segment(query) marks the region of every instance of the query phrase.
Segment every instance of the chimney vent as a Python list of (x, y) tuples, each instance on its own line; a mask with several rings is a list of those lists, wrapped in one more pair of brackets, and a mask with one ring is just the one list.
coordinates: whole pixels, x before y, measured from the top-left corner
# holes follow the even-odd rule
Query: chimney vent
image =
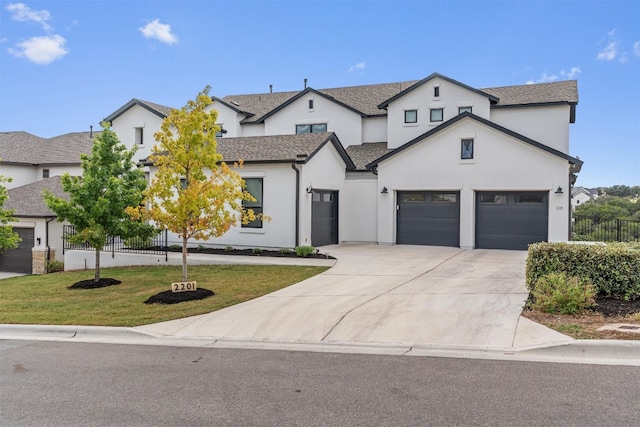
[(273, 93), (273, 85), (271, 84), (269, 85), (270, 93)]
[(304, 80), (304, 89), (308, 88), (307, 87), (307, 84), (308, 80), (306, 77)]
[(92, 138), (93, 134), (93, 125), (90, 125), (90, 139)]

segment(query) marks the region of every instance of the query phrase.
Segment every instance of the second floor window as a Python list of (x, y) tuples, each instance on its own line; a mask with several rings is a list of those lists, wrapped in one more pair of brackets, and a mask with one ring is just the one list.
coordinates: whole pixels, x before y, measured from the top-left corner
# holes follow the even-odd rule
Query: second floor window
[[(243, 208), (248, 210), (250, 209), (257, 215), (263, 213), (263, 178), (244, 178), (246, 189), (253, 197), (256, 201), (243, 201)], [(261, 219), (257, 219), (247, 224), (242, 224), (241, 228), (262, 228), (263, 224)]]
[(442, 107), (437, 109), (431, 109), (430, 112), (430, 121), (433, 122), (442, 122), (443, 120), (443, 111)]
[(404, 123), (417, 123), (417, 110), (405, 110), (404, 113)]
[(296, 134), (318, 133), (327, 132), (327, 124), (325, 123), (323, 124), (310, 124), (296, 125)]
[(142, 127), (136, 127), (135, 130), (135, 143), (138, 145), (143, 145), (144, 143), (144, 131), (143, 133), (144, 128)]
[(43, 179), (51, 177), (50, 176), (50, 170), (48, 169), (43, 169), (42, 173), (42, 177)]

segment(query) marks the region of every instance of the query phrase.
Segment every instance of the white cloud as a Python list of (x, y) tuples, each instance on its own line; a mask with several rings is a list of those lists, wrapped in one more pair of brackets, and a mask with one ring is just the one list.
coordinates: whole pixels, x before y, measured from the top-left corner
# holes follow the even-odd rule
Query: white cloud
[(607, 61), (611, 61), (615, 59), (619, 54), (619, 42), (615, 41), (612, 41), (607, 44), (607, 46), (598, 53), (597, 58), (599, 60)]
[(145, 38), (154, 38), (162, 42), (169, 44), (173, 44), (178, 41), (177, 37), (171, 33), (171, 26), (168, 24), (163, 24), (159, 22), (159, 19), (157, 19), (138, 29)]
[(349, 67), (348, 72), (350, 73), (356, 71), (363, 71), (366, 67), (366, 66), (365, 62), (360, 62), (356, 64)]
[(550, 74), (550, 75), (545, 72), (544, 72), (540, 78), (535, 80), (530, 80), (526, 82), (526, 84), (545, 83), (554, 81), (558, 79), (558, 76), (554, 74)]
[(62, 37), (58, 35), (34, 37), (15, 45), (19, 49), (9, 48), (8, 51), (15, 56), (20, 58), (23, 57), (34, 63), (45, 65), (59, 59), (69, 52), (64, 46), (67, 41)]
[(633, 47), (633, 51), (635, 55), (636, 56), (640, 57), (640, 41), (638, 41), (634, 43)]
[(567, 79), (575, 79), (577, 75), (581, 73), (581, 71), (580, 67), (572, 67), (569, 72), (565, 72), (563, 69), (560, 73), (561, 76)]
[(47, 21), (51, 20), (51, 14), (46, 10), (35, 11), (22, 3), (11, 3), (5, 7), (11, 14), (11, 19), (16, 21), (27, 22), (34, 22), (40, 24), (45, 31), (49, 31), (51, 28)]

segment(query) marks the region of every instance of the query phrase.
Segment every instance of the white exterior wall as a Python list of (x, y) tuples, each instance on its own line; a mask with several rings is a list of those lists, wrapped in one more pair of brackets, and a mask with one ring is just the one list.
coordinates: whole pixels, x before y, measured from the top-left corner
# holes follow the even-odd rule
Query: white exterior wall
[[(362, 140), (362, 119), (360, 115), (337, 104), (313, 93), (309, 93), (265, 120), (264, 135), (288, 135), (295, 134), (295, 125), (310, 124), (318, 124), (327, 123), (327, 132), (335, 132), (340, 140), (344, 147), (361, 144)], [(314, 107), (311, 111), (307, 105), (311, 98), (314, 102)]]
[(224, 137), (235, 137), (244, 136), (242, 133), (240, 122), (245, 116), (240, 116), (237, 112), (221, 103), (214, 102), (212, 105), (207, 108), (207, 111), (214, 109), (218, 112), (217, 123), (228, 132), (222, 136)]
[(34, 166), (25, 166), (7, 165), (0, 165), (0, 174), (8, 178), (12, 178), (11, 182), (1, 183), (6, 189), (10, 189), (33, 183), (41, 179), (41, 171), (39, 176), (38, 173), (38, 169)]
[(299, 245), (311, 245), (311, 225), (312, 195), (306, 192), (306, 188), (310, 187), (321, 190), (331, 190), (338, 191), (338, 213), (339, 217), (338, 224), (339, 229), (338, 234), (339, 241), (343, 239), (342, 235), (343, 229), (343, 220), (348, 214), (347, 210), (348, 204), (345, 205), (346, 195), (344, 191), (345, 175), (345, 164), (331, 143), (327, 143), (320, 151), (316, 153), (312, 159), (306, 164), (301, 166), (300, 197), (300, 228)]
[(242, 133), (238, 136), (246, 137), (259, 136), (265, 136), (265, 124), (246, 124), (241, 126), (240, 132)]
[(76, 166), (46, 166), (38, 168), (38, 175), (39, 179), (43, 179), (43, 174), (42, 169), (49, 169), (49, 176), (52, 177), (65, 175), (63, 174), (68, 173), (72, 176), (81, 176), (83, 171), (81, 166), (80, 165)]
[[(388, 113), (388, 148), (396, 148), (443, 123), (458, 115), (458, 107), (471, 106), (473, 114), (486, 119), (490, 119), (489, 99), (486, 97), (439, 78), (435, 78), (409, 92), (389, 105), (387, 109)], [(436, 109), (443, 108), (443, 122), (430, 122), (430, 109)], [(417, 110), (417, 123), (404, 123), (404, 110)], [(440, 86), (440, 97), (434, 97), (434, 86)]]
[(518, 108), (500, 108), (491, 110), (491, 121), (511, 130), (564, 153), (569, 155), (569, 141), (570, 109), (570, 105), (559, 105), (555, 106), (528, 107)]
[(574, 210), (580, 205), (585, 203), (586, 202), (594, 200), (596, 198), (591, 197), (583, 192), (579, 192), (574, 196), (571, 199), (572, 210)]
[(341, 242), (377, 242), (377, 223), (378, 219), (377, 210), (377, 199), (381, 190), (378, 186), (378, 182), (374, 174), (366, 174), (358, 173), (353, 175), (363, 175), (361, 176), (348, 176), (344, 184), (344, 189), (341, 195), (340, 199), (343, 215), (340, 219), (340, 225), (339, 236)]
[[(139, 147), (134, 157), (134, 161), (148, 157), (155, 143), (154, 134), (160, 130), (163, 119), (157, 115), (138, 105), (135, 105), (114, 120), (112, 124), (112, 130), (116, 132), (120, 141), (129, 149), (135, 146)], [(143, 145), (136, 144), (135, 137), (135, 128), (143, 127)]]
[[(475, 244), (475, 192), (489, 190), (524, 191), (528, 190), (549, 191), (549, 224), (548, 241), (566, 241), (568, 236), (568, 216), (569, 166), (567, 161), (543, 151), (468, 119), (458, 123), (425, 141), (419, 143), (378, 165), (378, 187), (387, 186), (391, 194), (378, 196), (378, 242), (390, 244), (395, 242), (396, 208), (396, 191), (413, 190), (441, 190), (460, 191), (460, 247), (473, 248)], [(474, 137), (474, 160), (460, 160), (460, 139)], [(566, 194), (557, 195), (553, 192), (560, 185)]]
[(373, 142), (383, 142), (387, 141), (387, 116), (383, 117), (376, 117), (366, 118), (362, 119), (362, 143)]

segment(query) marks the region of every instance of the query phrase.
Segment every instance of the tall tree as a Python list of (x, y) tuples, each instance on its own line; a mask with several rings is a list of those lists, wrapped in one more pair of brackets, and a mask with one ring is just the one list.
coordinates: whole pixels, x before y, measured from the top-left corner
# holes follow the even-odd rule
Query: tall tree
[[(8, 197), (8, 191), (6, 187), (0, 184), (0, 253), (1, 253), (8, 249), (12, 249), (17, 247), (21, 240), (18, 234), (14, 232), (12, 228), (8, 223), (14, 221), (13, 215), (15, 211), (4, 209), (4, 204)], [(13, 181), (12, 179), (0, 175), (0, 183)]]
[(216, 132), (221, 129), (216, 125), (217, 110), (206, 111), (212, 101), (208, 94), (210, 87), (208, 86), (179, 110), (174, 109), (162, 123), (161, 130), (154, 135), (156, 142), (149, 159), (157, 169), (149, 187), (145, 192), (147, 209), (132, 205), (128, 212), (136, 219), (144, 218), (153, 220), (157, 226), (167, 229), (179, 235), (182, 240), (182, 280), (187, 282), (187, 247), (189, 239), (203, 240), (221, 236), (239, 222), (247, 223), (261, 217), (250, 210), (244, 210), (242, 200), (256, 201), (245, 189), (244, 182), (238, 173), (230, 169), (217, 151)]
[(67, 173), (62, 176), (62, 189), (71, 196), (68, 201), (57, 197), (50, 192), (45, 191), (44, 198), (47, 204), (56, 214), (59, 220), (68, 220), (75, 228), (75, 234), (68, 239), (73, 243), (81, 244), (87, 242), (95, 251), (95, 282), (100, 281), (100, 255), (110, 236), (126, 239), (134, 236), (149, 237), (154, 233), (154, 227), (139, 220), (132, 220), (124, 210), (129, 206), (141, 204), (143, 197), (143, 190), (147, 187), (143, 171), (137, 168), (132, 159), (136, 149), (127, 150), (125, 145), (120, 142), (115, 132), (111, 130), (107, 123), (102, 123), (103, 130), (94, 140), (91, 156), (81, 155), (82, 177), (71, 176)]

